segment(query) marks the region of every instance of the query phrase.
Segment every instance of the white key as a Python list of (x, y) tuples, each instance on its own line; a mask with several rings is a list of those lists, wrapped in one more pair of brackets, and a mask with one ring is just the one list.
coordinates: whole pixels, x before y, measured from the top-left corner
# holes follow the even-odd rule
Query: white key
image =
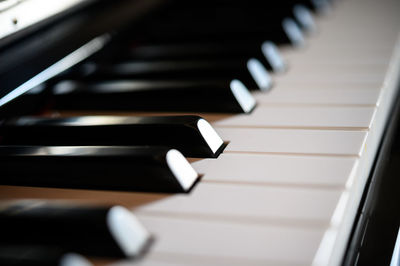
[(281, 263), (285, 265), (310, 265), (317, 250), (318, 246), (323, 234), (323, 230), (316, 228), (296, 228), (253, 224), (249, 225), (235, 224), (228, 221), (222, 222), (215, 222), (196, 220), (154, 217), (139, 215), (141, 222), (152, 232), (158, 237), (152, 249), (156, 257), (156, 253), (174, 256), (179, 262), (179, 256), (188, 257), (190, 258), (187, 265), (191, 265), (194, 261), (205, 260), (203, 265), (231, 265), (231, 261), (244, 265), (251, 265), (258, 262), (258, 265), (280, 265)]
[(341, 189), (320, 189), (296, 187), (288, 187), (236, 184), (218, 184), (201, 182), (190, 193), (190, 197), (186, 194), (179, 194), (173, 195), (160, 201), (156, 201), (146, 204), (135, 209), (135, 213), (152, 213), (156, 215), (163, 214), (185, 217), (202, 217), (206, 219), (212, 218), (222, 220), (231, 219), (246, 222), (252, 222), (272, 223), (309, 226), (327, 226), (332, 218), (332, 214), (336, 206), (342, 191)]
[(268, 184), (295, 185), (312, 186), (331, 186), (344, 188), (352, 173), (357, 161), (357, 157), (329, 157), (307, 156), (272, 155), (268, 154), (247, 154), (226, 153), (219, 155), (218, 159), (210, 159), (200, 160), (191, 164), (199, 173), (205, 174), (202, 180), (207, 181), (232, 182), (243, 183)]
[(326, 107), (316, 106), (306, 106), (268, 105), (260, 105), (249, 115), (239, 115), (219, 121), (213, 123), (214, 126), (236, 126), (259, 127), (294, 128), (358, 128), (365, 129), (369, 128), (375, 111), (375, 107), (360, 107), (330, 106)]
[(346, 88), (330, 86), (332, 88), (322, 89), (328, 86), (318, 86), (314, 85), (314, 88), (295, 89), (294, 87), (288, 87), (278, 86), (267, 93), (254, 93), (253, 95), (258, 103), (262, 105), (269, 104), (313, 104), (327, 105), (331, 104), (344, 105), (376, 105), (378, 101), (380, 90), (379, 92), (379, 87), (372, 87), (375, 89), (357, 88), (353, 88), (349, 86)]
[(225, 152), (249, 152), (272, 153), (316, 154), (337, 155), (347, 155), (356, 156), (360, 155), (363, 149), (367, 133), (363, 131), (323, 130), (295, 130), (273, 129), (262, 129), (254, 128), (250, 129), (244, 128), (227, 128), (217, 127), (216, 130), (225, 141), (230, 141), (229, 145), (226, 147)]

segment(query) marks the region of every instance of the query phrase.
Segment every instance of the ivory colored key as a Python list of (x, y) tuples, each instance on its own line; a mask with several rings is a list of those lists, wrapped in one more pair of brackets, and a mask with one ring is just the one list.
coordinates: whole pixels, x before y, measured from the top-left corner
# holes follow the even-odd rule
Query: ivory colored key
[(285, 129), (240, 128), (230, 128), (216, 127), (216, 130), (225, 141), (229, 141), (229, 145), (226, 147), (225, 152), (242, 152), (294, 154), (329, 155), (359, 156), (363, 151), (367, 135), (366, 131), (327, 130)]
[[(287, 78), (290, 79), (297, 77), (303, 77), (314, 76), (316, 80), (324, 78), (328, 79), (333, 77), (338, 80), (343, 79), (347, 76), (351, 77), (352, 75), (356, 76), (357, 75), (369, 75), (381, 77), (385, 77), (384, 76), (389, 65), (385, 64), (380, 64), (379, 62), (372, 64), (365, 64), (359, 63), (359, 64), (348, 62), (344, 65), (336, 64), (330, 64), (326, 65), (318, 64), (313, 64), (312, 62), (308, 64), (295, 64), (287, 71), (285, 76), (281, 75), (277, 78), (278, 80)], [(346, 62), (345, 56), (342, 55), (344, 63)], [(311, 56), (310, 60), (312, 60), (313, 55), (309, 55)]]
[(281, 77), (275, 81), (283, 83), (281, 84), (294, 83), (312, 82), (330, 84), (332, 81), (337, 82), (351, 82), (355, 83), (359, 82), (366, 83), (371, 83), (375, 82), (382, 81), (384, 77), (384, 72), (377, 72), (371, 73), (373, 72), (357, 73), (342, 73), (333, 71), (329, 73), (321, 73), (317, 71), (312, 72), (299, 75), (294, 74), (292, 75), (288, 74), (285, 78)]
[(191, 192), (189, 197), (186, 195), (174, 195), (160, 201), (156, 201), (140, 206), (135, 209), (136, 214), (143, 213), (156, 215), (164, 214), (175, 215), (183, 217), (197, 216), (205, 218), (224, 220), (229, 219), (241, 221), (265, 223), (296, 224), (304, 226), (319, 227), (324, 227), (329, 225), (332, 214), (337, 206), (342, 190), (335, 188), (316, 188), (280, 186), (265, 186), (258, 184), (219, 184), (207, 182), (201, 182)]
[[(393, 48), (393, 44), (381, 46), (378, 44), (371, 46), (369, 41), (363, 49), (355, 45), (352, 48), (351, 43), (344, 46), (337, 43), (325, 46), (323, 49), (318, 47), (318, 43), (312, 44), (313, 49), (302, 49), (295, 52), (287, 49), (282, 48), (282, 56), (291, 63), (291, 67), (302, 66), (311, 67), (317, 65), (322, 65), (327, 67), (327, 69), (331, 69), (336, 66), (342, 66), (348, 69), (352, 66), (356, 65), (362, 68), (373, 65), (388, 66)], [(314, 39), (309, 41), (319, 42), (323, 40)], [(358, 71), (357, 68), (353, 68), (352, 71)]]
[(380, 92), (378, 87), (370, 87), (370, 89), (364, 87), (360, 88), (354, 88), (351, 86), (342, 86), (326, 88), (330, 86), (320, 86), (314, 85), (314, 88), (306, 89), (308, 88), (301, 89), (290, 87), (277, 86), (267, 94), (258, 93), (252, 94), (260, 105), (277, 104), (313, 104), (325, 106), (326, 105), (368, 105), (375, 106), (378, 102)]
[(288, 227), (280, 225), (259, 224), (255, 223), (246, 224), (238, 223), (230, 219), (223, 221), (207, 221), (194, 218), (188, 219), (181, 219), (174, 217), (157, 217), (138, 214), (140, 219), (146, 227), (151, 228), (152, 232), (160, 237), (153, 247), (153, 254), (163, 254), (164, 258), (171, 256), (172, 261), (186, 260), (187, 265), (195, 265), (196, 261), (205, 259), (207, 265), (242, 265), (310, 265), (317, 250), (324, 231), (323, 228), (316, 228)]
[(221, 120), (213, 123), (213, 125), (221, 127), (225, 126), (256, 127), (287, 128), (326, 128), (335, 129), (342, 128), (369, 129), (376, 109), (375, 107), (351, 106), (301, 106), (279, 105), (260, 105), (252, 112), (251, 117), (239, 115)]
[(204, 173), (202, 181), (221, 182), (242, 184), (257, 184), (272, 185), (277, 184), (282, 185), (308, 187), (335, 187), (342, 188), (346, 187), (346, 183), (352, 176), (358, 160), (357, 157), (313, 156), (297, 156), (270, 154), (223, 153), (219, 156), (217, 160), (207, 159), (194, 162), (191, 165), (200, 173)]

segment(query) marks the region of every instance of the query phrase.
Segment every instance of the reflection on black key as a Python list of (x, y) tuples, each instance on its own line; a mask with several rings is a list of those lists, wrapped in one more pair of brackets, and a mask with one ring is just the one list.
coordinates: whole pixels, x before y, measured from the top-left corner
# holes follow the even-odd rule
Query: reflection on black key
[(191, 80), (195, 79), (208, 80), (227, 80), (238, 79), (244, 83), (248, 89), (255, 89), (268, 90), (271, 86), (271, 82), (269, 74), (263, 64), (256, 59), (252, 58), (250, 59), (226, 60), (195, 60), (191, 61), (187, 60), (161, 61), (131, 61), (116, 63), (90, 63), (81, 66), (82, 70), (78, 72), (74, 79), (84, 78), (85, 80), (122, 79), (143, 79), (155, 81), (156, 80)]
[(112, 116), (85, 116), (81, 117), (57, 118), (23, 117), (5, 120), (0, 126), (0, 144), (5, 145), (56, 145), (60, 146), (71, 145), (137, 145), (163, 146), (180, 150), (186, 157), (218, 157), (223, 148), (223, 141), (209, 123), (200, 117), (196, 116), (172, 116), (154, 117)]
[(239, 113), (249, 113), (255, 106), (255, 100), (245, 86), (239, 80), (227, 81), (142, 81), (121, 80), (117, 81), (89, 82), (65, 81), (56, 84), (52, 89), (51, 101), (56, 109), (95, 110), (118, 110), (141, 111), (196, 112)]
[(19, 201), (6, 201), (0, 203), (0, 232), (1, 236), (0, 241), (0, 245), (30, 245), (51, 246), (58, 247), (69, 252), (75, 252), (87, 255), (122, 257), (133, 257), (141, 255), (148, 247), (152, 238), (149, 233), (131, 212), (120, 206), (107, 207), (97, 206), (82, 206), (63, 203), (50, 203), (45, 201), (33, 200), (21, 200)]
[(33, 186), (114, 190), (160, 192), (188, 192), (198, 180), (199, 176), (179, 151), (172, 149), (156, 147), (87, 146), (52, 146), (0, 146), (0, 163), (2, 167), (2, 172), (0, 178), (0, 184), (5, 185)]
[(66, 253), (63, 249), (51, 246), (23, 245), (4, 245), (0, 244), (0, 265), (27, 266), (73, 266), (91, 266), (92, 264), (87, 259), (80, 255), (75, 253)]

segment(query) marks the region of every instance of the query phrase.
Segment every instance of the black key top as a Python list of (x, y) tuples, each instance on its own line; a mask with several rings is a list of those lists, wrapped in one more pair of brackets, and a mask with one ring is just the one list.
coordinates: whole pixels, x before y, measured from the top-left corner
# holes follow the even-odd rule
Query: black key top
[(113, 190), (134, 191), (161, 192), (189, 192), (200, 177), (178, 150), (159, 147), (141, 147), (131, 146), (126, 147), (116, 146), (112, 147), (106, 146), (52, 146), (0, 146), (0, 163), (2, 167), (0, 179), (0, 184), (5, 185), (33, 186)]
[(1, 245), (37, 245), (58, 247), (69, 252), (75, 252), (87, 255), (121, 257), (134, 257), (142, 255), (144, 251), (148, 248), (151, 241), (151, 237), (149, 233), (131, 212), (120, 206), (107, 207), (99, 206), (82, 206), (65, 203), (51, 203), (44, 201), (21, 200), (21, 201), (2, 202), (0, 213), (0, 232), (1, 236), (0, 241)]
[(89, 266), (94, 265), (87, 260), (87, 259), (80, 255), (75, 253), (67, 253), (62, 249), (54, 247), (45, 246), (19, 245), (0, 245), (0, 265), (25, 266), (53, 266), (57, 265), (62, 266)]
[(240, 2), (225, 4), (219, 6), (212, 3), (212, 8), (210, 8), (210, 4), (197, 2), (197, 5), (176, 5), (159, 15), (149, 23), (142, 26), (140, 32), (136, 32), (135, 38), (138, 40), (144, 40), (168, 42), (185, 41), (195, 41), (236, 40), (260, 41), (269, 40), (279, 44), (284, 44), (303, 45), (304, 40), (296, 23), (293, 21), (292, 4), (277, 5), (266, 2), (248, 2)]
[(329, 11), (331, 7), (331, 2), (333, 1), (325, 0), (308, 0), (301, 3), (303, 4), (318, 14), (323, 14), (329, 12)]
[(221, 61), (219, 60), (197, 60), (193, 61), (185, 60), (163, 61), (129, 61), (117, 63), (88, 63), (83, 65), (77, 71), (76, 76), (72, 74), (73, 79), (97, 80), (112, 79), (119, 79), (150, 80), (154, 81), (159, 80), (191, 80), (195, 79), (204, 80), (227, 80), (238, 79), (244, 83), (247, 88), (252, 89), (268, 90), (271, 86), (271, 82), (269, 74), (260, 61), (254, 59), (230, 60)]
[(288, 17), (281, 20), (263, 23), (252, 22), (251, 24), (234, 20), (221, 24), (217, 22), (209, 21), (201, 21), (189, 23), (179, 21), (175, 23), (160, 23), (151, 27), (145, 28), (136, 38), (140, 41), (169, 43), (184, 42), (215, 41), (219, 42), (224, 41), (240, 41), (244, 40), (259, 43), (268, 40), (278, 44), (288, 44), (296, 46), (303, 46), (305, 41), (302, 33), (297, 23), (291, 18)]
[[(309, 6), (313, 6), (309, 1), (287, 0), (272, 4), (268, 1), (251, 1), (246, 3), (237, 1), (232, 2), (218, 6), (217, 9), (219, 9), (218, 13), (224, 13), (229, 14), (228, 17), (243, 17), (247, 20), (253, 20), (255, 16), (259, 23), (265, 22), (264, 16), (268, 16), (270, 20), (274, 18), (277, 20), (281, 20), (287, 17), (296, 20), (301, 28), (307, 31), (312, 31), (315, 25), (313, 19)], [(205, 5), (190, 10), (190, 12), (199, 13), (201, 12), (204, 17), (204, 13), (213, 13), (203, 9)]]
[(217, 60), (224, 61), (229, 60), (246, 61), (251, 58), (259, 60), (269, 70), (276, 72), (283, 72), (286, 67), (284, 62), (280, 55), (278, 48), (272, 42), (266, 41), (260, 45), (250, 42), (216, 42), (212, 43), (208, 42), (177, 44), (160, 44), (156, 43), (144, 44), (138, 46), (133, 44), (128, 46), (124, 45), (117, 45), (110, 47), (96, 58), (98, 61), (116, 62), (120, 62), (124, 60), (137, 60), (156, 61), (162, 60), (166, 61), (179, 60)]
[(196, 116), (171, 116), (149, 117), (117, 116), (84, 116), (80, 117), (58, 118), (24, 117), (5, 120), (0, 126), (0, 144), (5, 145), (54, 145), (59, 146), (72, 145), (76, 146), (83, 145), (116, 145), (123, 146), (129, 145), (138, 146), (142, 145), (163, 146), (180, 150), (186, 157), (218, 157), (224, 147), (224, 143), (217, 133), (207, 121), (200, 117)]
[(89, 82), (63, 81), (57, 84), (52, 88), (51, 97), (54, 108), (62, 110), (114, 110), (147, 111), (188, 112), (244, 113), (249, 113), (255, 106), (255, 100), (245, 86), (239, 80), (215, 82), (193, 81), (189, 81), (185, 82), (181, 81), (139, 81), (121, 80), (119, 81)]
[(305, 31), (308, 32), (315, 32), (316, 30), (316, 25), (310, 9), (304, 5), (300, 4), (296, 4), (293, 8), (293, 15), (296, 20), (301, 28)]

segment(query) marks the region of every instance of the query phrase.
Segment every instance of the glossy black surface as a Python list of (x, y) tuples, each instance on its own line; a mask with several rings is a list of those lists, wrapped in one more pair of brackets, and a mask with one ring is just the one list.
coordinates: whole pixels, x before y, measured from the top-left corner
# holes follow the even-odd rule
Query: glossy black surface
[(153, 117), (139, 117), (131, 116), (127, 117), (117, 116), (84, 116), (82, 117), (52, 118), (30, 117), (21, 117), (4, 121), (0, 126), (0, 143), (3, 145), (70, 145), (81, 145), (85, 146), (92, 145), (144, 145), (161, 146), (178, 149), (186, 156), (191, 157), (217, 157), (223, 148), (222, 146), (214, 153), (199, 130), (198, 123), (202, 118), (197, 116), (175, 116)]
[(38, 201), (20, 201), (14, 202), (0, 210), (0, 245), (40, 246), (33, 250), (37, 252), (47, 246), (52, 248), (46, 256), (48, 258), (60, 256), (60, 250), (103, 257), (106, 256), (121, 257), (125, 257), (124, 252), (114, 238), (110, 230), (107, 217), (110, 207), (77, 205), (57, 203), (50, 204)]
[(0, 243), (0, 265), (27, 266), (50, 266), (59, 265), (62, 259), (65, 254), (65, 250), (52, 246), (28, 245), (17, 244), (13, 245), (5, 245)]
[(261, 62), (268, 70), (272, 70), (270, 59), (265, 57), (261, 49), (261, 45), (250, 42), (243, 41), (225, 42), (209, 42), (201, 42), (182, 44), (178, 43), (172, 44), (163, 44), (157, 43), (143, 44), (138, 46), (132, 45), (118, 45), (112, 46), (100, 53), (96, 57), (99, 61), (118, 62), (128, 60), (138, 60), (155, 61), (164, 60), (168, 61), (175, 60), (199, 60), (224, 61), (229, 60), (242, 61), (246, 61), (251, 58), (255, 58)]
[(145, 24), (140, 29), (137, 39), (141, 40), (169, 42), (174, 41), (197, 41), (212, 40), (216, 41), (227, 40), (243, 40), (262, 41), (269, 40), (281, 44), (288, 44), (292, 43), (282, 28), (282, 19), (292, 16), (292, 11), (293, 3), (289, 3), (285, 1), (272, 3), (268, 1), (192, 1), (173, 1), (165, 12), (161, 12), (157, 17)]
[(50, 100), (55, 109), (96, 110), (115, 110), (138, 111), (166, 111), (189, 112), (241, 113), (245, 112), (232, 92), (230, 85), (230, 81), (205, 81), (201, 80), (193, 81), (159, 81), (137, 80), (116, 80), (114, 81), (64, 81), (56, 84), (52, 89)]
[(69, 77), (73, 79), (86, 80), (111, 80), (120, 79), (161, 81), (176, 80), (191, 80), (195, 79), (204, 81), (211, 80), (231, 81), (233, 79), (238, 79), (244, 83), (247, 88), (255, 90), (259, 89), (256, 83), (250, 73), (247, 67), (247, 63), (248, 59), (242, 58), (237, 59), (217, 60), (206, 60), (202, 59), (198, 60), (172, 60), (154, 61), (134, 60), (115, 63), (88, 63), (81, 66), (76, 73), (70, 75)]
[(0, 162), (2, 169), (0, 180), (1, 185), (33, 186), (67, 188), (75, 188), (156, 192), (186, 192), (168, 166), (166, 159), (166, 154), (171, 149), (158, 147), (106, 147), (90, 146), (86, 147), (78, 146), (60, 147), (38, 146), (29, 146), (7, 147), (1, 146), (0, 151)]

